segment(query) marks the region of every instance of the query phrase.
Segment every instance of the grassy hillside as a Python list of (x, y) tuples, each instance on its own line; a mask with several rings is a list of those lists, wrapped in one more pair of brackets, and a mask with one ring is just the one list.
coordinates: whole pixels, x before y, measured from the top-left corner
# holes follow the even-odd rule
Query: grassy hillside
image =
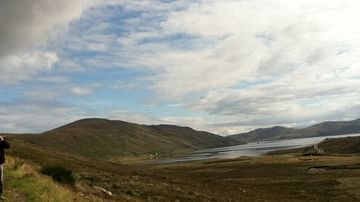
[(352, 121), (343, 121), (325, 122), (301, 129), (289, 128), (278, 126), (270, 128), (266, 128), (258, 129), (245, 133), (233, 135), (227, 137), (228, 139), (240, 141), (245, 142), (252, 142), (270, 140), (286, 139), (299, 138), (335, 135), (356, 133), (360, 133), (360, 119)]
[(241, 141), (246, 142), (252, 142), (269, 140), (282, 139), (287, 139), (285, 138), (300, 136), (300, 134), (297, 129), (288, 128), (279, 126), (274, 126), (276, 127), (268, 128), (262, 128), (258, 129), (245, 133), (235, 135), (227, 136), (228, 139)]
[[(144, 201), (155, 202), (162, 201), (166, 202), (171, 201), (217, 201), (221, 202), (232, 201), (246, 202), (259, 201), (320, 201), (360, 201), (359, 183), (360, 159), (356, 157), (337, 157), (325, 156), (307, 157), (286, 155), (280, 156), (246, 157), (234, 159), (190, 162), (186, 163), (153, 165), (149, 164), (121, 166), (104, 162), (105, 166), (99, 167), (101, 163), (95, 161), (90, 167), (86, 161), (81, 169), (86, 171), (75, 170), (78, 177), (77, 186), (73, 188), (76, 192), (69, 193), (69, 190), (48, 188), (43, 184), (54, 182), (44, 181), (44, 177), (36, 178), (37, 174), (33, 175), (20, 170), (20, 176), (14, 175), (15, 178), (6, 178), (8, 185), (15, 183), (14, 187), (27, 197), (36, 195), (43, 196), (44, 200), (28, 200), (32, 201), (57, 201), (55, 197), (62, 197), (65, 192), (65, 201), (74, 196), (92, 196), (93, 192), (92, 188), (96, 186), (104, 187), (112, 192), (114, 196), (108, 197), (101, 193), (97, 193), (95, 201)], [(89, 188), (85, 190), (81, 188), (86, 182)], [(51, 193), (54, 193), (53, 199)]]
[(303, 129), (303, 133), (310, 135), (324, 136), (331, 135), (347, 134), (356, 133), (360, 133), (360, 119), (356, 119), (358, 120), (348, 121), (341, 121), (325, 122), (318, 124), (312, 126), (307, 128)]
[(360, 154), (360, 137), (347, 137), (345, 138), (333, 138), (327, 139), (320, 143), (319, 146), (319, 147), (323, 149), (325, 153), (347, 154)]
[(113, 158), (125, 156), (130, 156), (145, 155), (149, 152), (156, 152), (162, 155), (169, 155), (177, 153), (207, 148), (233, 145), (238, 142), (232, 141), (223, 137), (206, 132), (197, 131), (187, 127), (183, 127), (167, 125), (148, 126), (119, 121), (115, 121), (103, 119), (83, 119), (49, 131), (36, 135), (27, 135), (15, 137), (34, 145), (45, 147), (58, 150), (72, 154), (93, 158)]
[[(358, 136), (356, 137), (332, 138), (325, 139), (325, 140), (316, 145), (317, 149), (315, 149), (315, 145), (301, 148), (285, 150), (274, 151), (269, 153), (269, 155), (289, 154), (294, 153), (305, 155), (336, 155), (340, 154), (353, 155), (360, 155), (360, 137)], [(319, 150), (321, 150), (320, 154)]]
[[(36, 201), (53, 201), (51, 194), (54, 190), (59, 192), (54, 197), (65, 197), (63, 201), (67, 201), (68, 197), (78, 197), (96, 201), (147, 201), (151, 202), (160, 201), (267, 201), (358, 201), (360, 197), (359, 187), (360, 158), (356, 156), (317, 156), (313, 157), (288, 155), (282, 156), (244, 157), (237, 159), (216, 160), (171, 164), (124, 164), (108, 160), (87, 158), (82, 156), (39, 145), (13, 137), (7, 138), (13, 147), (7, 151), (8, 154), (30, 160), (38, 165), (30, 169), (20, 161), (13, 163), (9, 160), (7, 170), (9, 176), (5, 183), (15, 189), (16, 193), (24, 194), (27, 199), (37, 196), (46, 199)], [(61, 165), (74, 171), (76, 178), (76, 185), (67, 189), (59, 189), (47, 188), (44, 184), (53, 183), (50, 179), (36, 173), (37, 168), (47, 164), (54, 165)], [(107, 196), (93, 187), (102, 187), (112, 192), (113, 196)]]
[(18, 158), (7, 156), (7, 161), (5, 165), (5, 181), (6, 185), (5, 190), (5, 195), (9, 201), (24, 202), (26, 201), (31, 202), (70, 202), (77, 201), (81, 202), (90, 201), (99, 201), (103, 199), (101, 199), (93, 195), (86, 195), (79, 193), (77, 193), (65, 186), (57, 183), (53, 181), (50, 177), (40, 174), (39, 170), (34, 164), (30, 163)]

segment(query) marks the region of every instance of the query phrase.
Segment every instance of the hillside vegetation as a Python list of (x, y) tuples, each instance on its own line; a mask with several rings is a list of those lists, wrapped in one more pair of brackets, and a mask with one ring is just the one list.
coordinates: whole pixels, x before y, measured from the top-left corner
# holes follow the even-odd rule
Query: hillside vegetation
[(151, 152), (156, 152), (162, 155), (172, 155), (178, 153), (207, 148), (227, 146), (238, 144), (238, 141), (233, 141), (217, 135), (206, 132), (202, 132), (194, 130), (188, 127), (183, 127), (168, 125), (162, 125), (150, 126), (142, 125), (120, 121), (115, 121), (103, 119), (83, 119), (49, 131), (36, 135), (26, 135), (14, 137), (37, 146), (45, 147), (69, 153), (91, 158), (115, 158), (120, 157), (145, 155)]
[(233, 135), (227, 137), (228, 139), (240, 141), (245, 142), (252, 142), (270, 140), (288, 139), (309, 137), (326, 136), (335, 135), (356, 133), (360, 133), (360, 119), (350, 121), (341, 121), (325, 122), (314, 125), (303, 129), (289, 128), (278, 126), (273, 127), (269, 128), (264, 128), (258, 129), (245, 133)]
[(360, 154), (360, 135), (355, 137), (332, 138), (328, 138), (321, 142), (315, 145), (305, 147), (301, 148), (283, 150), (273, 151), (268, 153), (268, 155), (276, 155), (289, 154), (312, 155), (310, 156), (317, 155), (334, 155), (359, 156)]
[[(72, 201), (75, 196), (77, 201), (143, 201), (156, 202), (161, 201), (165, 202), (172, 201), (217, 201), (221, 202), (232, 201), (246, 202), (259, 201), (335, 201), (356, 201), (360, 200), (359, 189), (359, 167), (360, 159), (355, 157), (342, 157), (320, 156), (310, 157), (282, 155), (278, 156), (246, 157), (235, 159), (201, 161), (172, 164), (138, 164), (124, 165), (116, 164), (105, 161), (87, 161), (81, 160), (74, 171), (77, 176), (76, 186), (71, 188), (74, 192), (56, 184), (48, 177), (33, 173), (33, 167), (22, 166), (21, 160), (18, 166), (9, 166), (15, 169), (15, 174), (7, 168), (10, 177), (6, 179), (7, 183), (16, 190), (8, 190), (7, 194), (8, 198), (18, 202), (25, 201)], [(113, 196), (108, 196), (101, 192), (95, 192), (94, 187), (102, 187), (112, 192)], [(77, 163), (57, 158), (58, 163), (73, 167)], [(32, 200), (17, 200), (26, 198)], [(34, 155), (29, 154), (30, 159)], [(49, 157), (43, 160), (48, 161)]]
[(325, 153), (345, 154), (360, 154), (360, 137), (347, 137), (345, 138), (333, 138), (327, 139), (320, 143), (319, 146), (319, 147), (323, 149)]
[(30, 163), (30, 164), (21, 159), (8, 156), (7, 161), (5, 165), (5, 180), (6, 184), (5, 191), (5, 195), (9, 201), (24, 202), (70, 202), (77, 201), (81, 202), (90, 201), (100, 201), (101, 199), (95, 196), (86, 195), (75, 192), (68, 188), (53, 181), (50, 177), (40, 174), (37, 167)]
[[(236, 159), (214, 160), (189, 162), (169, 164), (154, 164), (155, 162), (126, 163), (122, 161), (117, 161), (108, 156), (104, 157), (96, 153), (94, 158), (81, 152), (98, 150), (93, 148), (98, 146), (104, 131), (117, 137), (123, 134), (118, 132), (111, 133), (111, 131), (117, 131), (124, 127), (110, 129), (115, 121), (90, 119), (78, 121), (42, 134), (27, 136), (18, 136), (6, 137), (12, 146), (6, 153), (21, 159), (13, 161), (11, 157), (7, 163), (6, 171), (7, 175), (6, 182), (9, 186), (7, 194), (10, 201), (70, 201), (76, 199), (76, 201), (146, 201), (153, 202), (162, 201), (166, 202), (171, 201), (272, 201), (356, 201), (360, 199), (359, 190), (360, 158), (356, 156), (320, 156), (286, 155), (254, 157), (243, 157)], [(53, 168), (61, 166), (65, 170), (72, 171), (76, 181), (69, 184), (67, 188), (54, 182), (50, 177), (44, 176), (37, 172), (48, 166)], [(203, 132), (198, 132), (191, 129), (173, 126), (145, 126), (128, 124), (130, 128), (137, 126), (139, 130), (145, 129), (163, 134), (159, 137), (173, 136), (185, 141), (188, 134), (177, 135), (176, 131), (193, 131), (195, 135)], [(204, 133), (206, 137), (213, 137), (223, 141), (224, 138), (212, 135), (208, 136)], [(105, 135), (107, 141), (115, 141), (112, 136)], [(111, 192), (111, 196), (105, 193), (99, 187)], [(53, 143), (48, 137), (56, 138)], [(94, 142), (85, 142), (92, 138)], [(354, 149), (356, 144), (348, 146)], [(67, 147), (67, 140), (72, 146)], [(148, 137), (141, 133), (140, 137)], [(45, 138), (44, 143), (40, 138)], [(192, 143), (196, 141), (191, 138)]]

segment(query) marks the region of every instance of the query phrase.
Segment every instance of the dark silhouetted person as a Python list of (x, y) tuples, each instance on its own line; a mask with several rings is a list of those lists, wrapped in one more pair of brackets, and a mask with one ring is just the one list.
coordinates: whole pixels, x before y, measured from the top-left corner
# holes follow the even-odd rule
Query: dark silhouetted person
[(8, 149), (10, 147), (9, 143), (5, 140), (3, 136), (0, 135), (0, 199), (2, 200), (6, 200), (6, 199), (3, 195), (3, 179), (4, 175), (3, 174), (5, 159), (5, 154), (4, 149)]

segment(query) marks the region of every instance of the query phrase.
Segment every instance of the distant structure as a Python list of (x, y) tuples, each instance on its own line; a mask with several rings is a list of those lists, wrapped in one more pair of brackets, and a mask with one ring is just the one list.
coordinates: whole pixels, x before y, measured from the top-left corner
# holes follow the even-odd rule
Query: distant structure
[(150, 160), (155, 159), (159, 158), (158, 157), (158, 153), (156, 152), (149, 152), (149, 158)]
[(313, 147), (317, 153), (318, 154), (323, 154), (324, 152), (324, 150), (319, 147), (319, 144), (314, 144)]
[(321, 155), (325, 153), (323, 149), (320, 148), (319, 144), (314, 144), (314, 146), (313, 144), (311, 148), (310, 146), (307, 150), (306, 152), (305, 150), (304, 156), (316, 156)]

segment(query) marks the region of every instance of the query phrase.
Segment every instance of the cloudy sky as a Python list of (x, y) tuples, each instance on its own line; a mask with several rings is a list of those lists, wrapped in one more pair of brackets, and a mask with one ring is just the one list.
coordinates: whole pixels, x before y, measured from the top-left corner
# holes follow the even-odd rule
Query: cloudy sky
[(162, 123), (184, 125), (225, 135), (262, 127), (277, 125), (300, 127), (327, 120), (347, 120), (360, 118), (360, 28), (358, 24), (360, 4), (357, 0), (150, 0), (0, 0), (0, 132), (41, 132), (81, 118), (90, 117), (100, 117), (147, 124), (157, 124)]

